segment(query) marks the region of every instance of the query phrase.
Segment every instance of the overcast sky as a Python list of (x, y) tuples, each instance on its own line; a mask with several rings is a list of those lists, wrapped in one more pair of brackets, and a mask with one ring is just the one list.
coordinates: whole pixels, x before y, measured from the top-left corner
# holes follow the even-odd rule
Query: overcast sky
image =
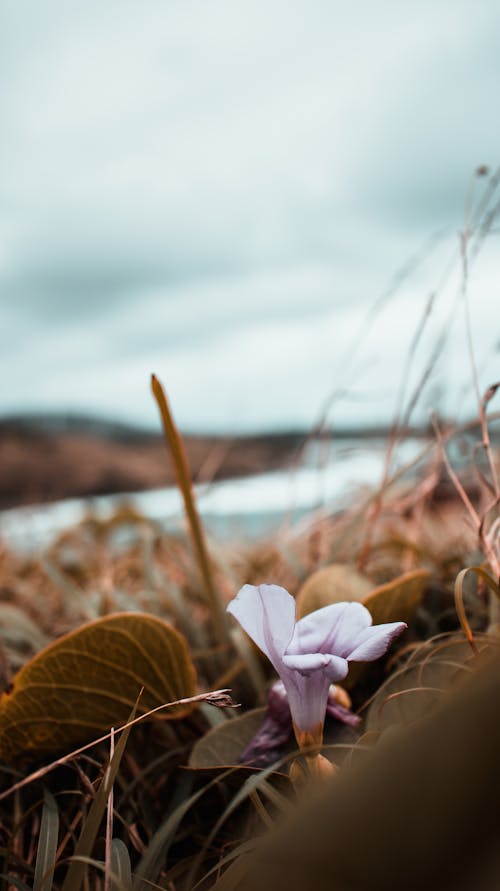
[[(442, 284), (415, 360), (409, 390), (416, 385), (443, 327), (449, 336), (420, 408), (422, 418), (433, 405), (449, 412), (473, 410), (462, 307), (455, 297), (460, 284), (458, 237), (474, 170), (482, 163), (494, 170), (500, 161), (500, 5), (497, 0), (390, 0), (343, 3), (327, 0), (0, 0), (0, 413), (69, 410), (156, 425), (156, 411), (148, 389), (152, 370), (166, 385), (180, 425), (191, 430), (254, 430), (313, 424), (332, 390), (347, 390), (331, 409), (333, 421), (361, 423), (391, 418), (408, 349), (431, 292)], [(469, 288), (482, 387), (499, 377), (500, 237), (492, 233), (471, 269)], [(398, 269), (431, 238), (426, 256), (368, 328), (365, 318)], [(472, 200), (481, 201), (489, 180), (477, 179)]]

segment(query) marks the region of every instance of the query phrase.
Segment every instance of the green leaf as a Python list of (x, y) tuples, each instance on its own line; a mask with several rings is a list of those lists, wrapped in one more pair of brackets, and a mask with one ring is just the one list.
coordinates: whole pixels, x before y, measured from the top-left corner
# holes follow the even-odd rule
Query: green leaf
[(240, 756), (245, 747), (261, 727), (267, 708), (257, 708), (214, 727), (196, 742), (192, 750), (189, 761), (189, 767), (197, 769), (238, 765)]
[(40, 828), (33, 886), (33, 891), (51, 891), (55, 866), (59, 826), (59, 815), (56, 801), (48, 790), (44, 791), (44, 803)]
[[(34, 753), (38, 755), (67, 750), (125, 722), (140, 690), (144, 688), (140, 701), (139, 715), (165, 703), (192, 696), (195, 691), (195, 671), (185, 639), (169, 624), (151, 615), (139, 613), (120, 613), (91, 622), (61, 638), (40, 652), (21, 669), (15, 677), (10, 691), (0, 697), (0, 760), (11, 761), (21, 754)], [(192, 709), (194, 705), (178, 705), (161, 714), (163, 719), (179, 718)]]

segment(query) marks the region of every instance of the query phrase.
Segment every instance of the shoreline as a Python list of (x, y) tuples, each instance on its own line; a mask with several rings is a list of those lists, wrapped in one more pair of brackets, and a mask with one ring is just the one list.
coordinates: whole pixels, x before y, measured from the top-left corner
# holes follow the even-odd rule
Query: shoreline
[[(122, 424), (102, 422), (95, 418), (60, 416), (23, 416), (0, 419), (0, 510), (35, 505), (44, 505), (65, 499), (93, 497), (150, 490), (175, 485), (176, 481), (171, 457), (161, 434)], [(354, 429), (346, 428), (320, 432), (295, 430), (238, 435), (185, 433), (183, 439), (194, 482), (202, 484), (257, 475), (294, 466), (303, 445), (312, 441), (356, 441), (361, 443), (376, 439), (382, 442), (390, 437), (390, 428), (378, 426)], [(401, 438), (429, 439), (430, 429), (412, 428), (398, 433)]]

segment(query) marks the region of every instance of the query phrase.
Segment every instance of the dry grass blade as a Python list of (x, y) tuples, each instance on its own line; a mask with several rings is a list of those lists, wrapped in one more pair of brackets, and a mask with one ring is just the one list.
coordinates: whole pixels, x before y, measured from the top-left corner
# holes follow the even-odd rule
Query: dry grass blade
[(152, 391), (159, 408), (166, 440), (172, 454), (177, 482), (183, 498), (196, 557), (205, 586), (208, 600), (211, 610), (217, 640), (222, 644), (228, 641), (228, 631), (225, 613), (217, 592), (213, 577), (203, 529), (195, 501), (188, 462), (181, 436), (176, 426), (163, 388), (156, 376), (152, 375), (151, 381)]
[[(138, 699), (131, 714), (128, 728), (123, 732), (117, 744), (104, 777), (84, 823), (74, 853), (75, 858), (83, 858), (90, 857), (106, 808), (108, 800), (128, 739), (138, 704)], [(74, 859), (71, 863), (61, 891), (79, 891), (85, 876), (87, 865), (82, 859)]]
[(239, 862), (241, 858), (255, 850), (257, 842), (256, 838), (252, 838), (243, 842), (228, 854), (221, 858), (216, 865), (211, 868), (193, 887), (190, 891), (194, 891), (209, 879), (209, 877), (215, 874), (220, 874), (222, 867), (234, 861)]
[(256, 811), (260, 817), (265, 826), (269, 829), (273, 828), (275, 822), (271, 816), (268, 812), (259, 795), (257, 791), (253, 790), (250, 794), (249, 797)]
[(474, 566), (464, 568), (459, 574), (456, 579), (454, 591), (456, 610), (461, 626), (474, 653), (478, 653), (471, 627), (468, 621), (465, 609), (463, 594), (463, 586), (466, 575), (470, 572), (473, 572), (481, 578), (500, 600), (500, 587), (490, 575), (482, 567)]
[(44, 796), (44, 803), (40, 828), (33, 886), (33, 891), (51, 891), (56, 859), (59, 825), (59, 814), (56, 801), (49, 791), (45, 789)]
[(240, 888), (241, 882), (247, 874), (251, 860), (252, 850), (238, 857), (235, 862), (231, 864), (218, 881), (212, 887), (214, 891), (236, 891)]
[(206, 837), (200, 851), (194, 862), (188, 878), (188, 888), (193, 887), (193, 883), (202, 861), (203, 856), (209, 848), (219, 831), (226, 821), (242, 802), (251, 797), (254, 792), (266, 782), (268, 778), (282, 765), (293, 759), (297, 753), (289, 753), (278, 761), (270, 766), (256, 773), (252, 773), (245, 781), (240, 789), (233, 797)]
[(500, 489), (497, 471), (492, 451), (486, 413), (488, 404), (495, 395), (500, 386), (500, 382), (496, 382), (487, 389), (479, 403), (481, 426), (483, 437), (483, 442), (482, 444), (487, 456), (493, 484), (493, 489), (496, 497), (500, 497)]
[[(126, 731), (131, 727), (163, 709), (190, 703), (205, 702), (217, 707), (223, 707), (233, 708), (237, 707), (229, 695), (230, 691), (226, 689), (222, 689), (177, 700), (173, 702), (165, 703), (113, 730), (115, 735)], [(107, 741), (111, 738), (111, 731), (85, 745), (76, 749), (18, 781), (0, 794), (0, 801), (6, 798), (32, 782), (41, 778), (59, 766), (67, 763), (94, 746)]]
[[(106, 824), (105, 851), (105, 864), (104, 891), (111, 891), (112, 850), (113, 828), (114, 792), (112, 785), (109, 792), (107, 805)], [(110, 765), (105, 775), (105, 781), (107, 781), (112, 760), (114, 753), (114, 729), (112, 727), (110, 741)]]
[(212, 781), (186, 799), (182, 801), (160, 826), (152, 838), (135, 871), (133, 887), (134, 891), (147, 891), (147, 887), (156, 879), (168, 853), (169, 848), (178, 827), (185, 815), (196, 802), (212, 787), (234, 771), (233, 767), (213, 779)]
[(283, 813), (289, 813), (292, 806), (290, 800), (280, 793), (266, 780), (263, 780), (260, 785), (260, 792), (265, 795), (274, 806)]
[[(74, 855), (67, 859), (72, 863), (80, 863), (84, 869), (89, 866), (102, 873), (106, 879), (107, 874), (112, 884), (113, 891), (127, 891), (127, 886), (123, 884), (121, 877), (117, 872), (107, 870), (105, 863), (95, 858), (85, 855)], [(94, 888), (87, 881), (85, 891), (89, 891), (90, 887)], [(101, 887), (100, 884), (95, 887)]]

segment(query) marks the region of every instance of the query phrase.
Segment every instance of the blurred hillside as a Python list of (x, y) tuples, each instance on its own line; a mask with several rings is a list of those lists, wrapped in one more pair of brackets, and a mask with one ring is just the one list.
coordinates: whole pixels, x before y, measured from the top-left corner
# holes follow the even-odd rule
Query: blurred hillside
[[(122, 424), (116, 424), (79, 416), (54, 415), (17, 417), (0, 420), (0, 509), (30, 504), (44, 503), (68, 497), (77, 497), (135, 491), (170, 485), (175, 482), (172, 464), (161, 435)], [(299, 432), (241, 437), (186, 435), (184, 441), (194, 479), (198, 482), (205, 482), (281, 468), (292, 456), (304, 436)]]

